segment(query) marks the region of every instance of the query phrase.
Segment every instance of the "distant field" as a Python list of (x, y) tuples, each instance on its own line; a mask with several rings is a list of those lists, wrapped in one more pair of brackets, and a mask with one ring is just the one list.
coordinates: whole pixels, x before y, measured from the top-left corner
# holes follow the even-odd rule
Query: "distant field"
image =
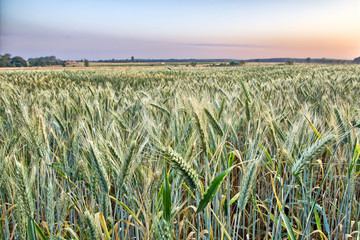
[(250, 65), (231, 67), (187, 67), (185, 63), (173, 64), (91, 64), (86, 70), (80, 63), (74, 67), (36, 68), (17, 70), (1, 69), (0, 77), (0, 239), (200, 239), (360, 239), (360, 221), (360, 95), (360, 65)]
[[(116, 63), (94, 62), (90, 62), (89, 67), (85, 67), (83, 62), (77, 62), (73, 64), (69, 64), (64, 67), (61, 65), (50, 66), (40, 67), (39, 66), (33, 67), (23, 67), (15, 68), (17, 67), (5, 68), (0, 68), (0, 71), (5, 70), (38, 70), (71, 69), (104, 69), (125, 68), (168, 68), (166, 67), (175, 68), (195, 68), (191, 64), (191, 62), (163, 62), (165, 63), (158, 62), (150, 63), (152, 62), (146, 63)], [(221, 65), (219, 64), (229, 65), (229, 62), (198, 62), (195, 67), (206, 67), (212, 65), (210, 64)], [(275, 65), (284, 65), (284, 63), (258, 63), (253, 62), (245, 64), (252, 66)], [(244, 67), (242, 66), (231, 66), (234, 67)], [(298, 64), (301, 65), (306, 65), (304, 64)]]
[[(33, 67), (8, 68), (0, 68), (0, 72), (2, 70), (28, 70), (26, 69), (32, 70), (36, 70), (43, 69), (41, 70), (52, 69), (86, 69), (111, 68), (125, 68), (136, 67), (140, 68), (149, 67), (192, 67), (190, 61), (189, 63), (183, 62), (168, 62), (164, 63), (158, 62), (150, 63), (152, 62), (146, 63), (117, 63), (95, 62), (91, 62), (89, 63), (89, 67), (85, 67), (83, 62), (77, 62), (73, 64), (69, 64), (64, 67), (61, 65), (50, 66), (40, 67), (39, 66)], [(212, 63), (197, 63), (197, 66), (205, 66), (210, 64)]]

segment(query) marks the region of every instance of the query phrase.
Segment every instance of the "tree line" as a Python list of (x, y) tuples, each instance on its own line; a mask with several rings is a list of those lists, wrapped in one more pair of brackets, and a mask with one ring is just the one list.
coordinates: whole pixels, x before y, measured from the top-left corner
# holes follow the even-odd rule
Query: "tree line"
[(59, 65), (63, 65), (63, 67), (66, 63), (65, 61), (58, 59), (54, 56), (49, 56), (34, 58), (29, 58), (27, 62), (23, 57), (17, 56), (12, 57), (11, 54), (7, 53), (3, 55), (0, 54), (0, 67), (15, 67), (40, 66)]
[(11, 57), (11, 55), (7, 53), (3, 55), (0, 54), (0, 67), (20, 67), (27, 66), (27, 62), (21, 57), (19, 56)]
[[(4, 54), (0, 54), (0, 67), (22, 67), (41, 66), (62, 65), (64, 68), (70, 62), (58, 59), (54, 56), (47, 56), (35, 58), (29, 58), (27, 61), (18, 55), (13, 57), (8, 53)], [(108, 60), (99, 60), (93, 62), (110, 62), (114, 63), (133, 62), (191, 62), (192, 66), (199, 62), (207, 62), (211, 63), (218, 62), (229, 62), (229, 66), (244, 65), (245, 63), (245, 60), (223, 59), (135, 59), (132, 55), (131, 59), (119, 60), (114, 59)], [(330, 59), (323, 58), (319, 59), (312, 59), (309, 57), (307, 58), (279, 58), (257, 59), (250, 59), (246, 60), (246, 62), (282, 62), (286, 63), (290, 65), (296, 63), (324, 63), (331, 64), (360, 63), (360, 56), (352, 60)], [(80, 62), (84, 62), (84, 66), (88, 67), (90, 62), (86, 59), (83, 60), (80, 60)]]

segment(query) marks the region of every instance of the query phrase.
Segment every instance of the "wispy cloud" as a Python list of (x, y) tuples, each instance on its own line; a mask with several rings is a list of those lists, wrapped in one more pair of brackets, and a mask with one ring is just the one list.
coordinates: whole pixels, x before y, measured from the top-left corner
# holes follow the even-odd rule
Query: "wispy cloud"
[(219, 43), (175, 43), (178, 45), (186, 46), (205, 47), (224, 47), (243, 48), (274, 48), (277, 46), (270, 45), (252, 44), (237, 44)]

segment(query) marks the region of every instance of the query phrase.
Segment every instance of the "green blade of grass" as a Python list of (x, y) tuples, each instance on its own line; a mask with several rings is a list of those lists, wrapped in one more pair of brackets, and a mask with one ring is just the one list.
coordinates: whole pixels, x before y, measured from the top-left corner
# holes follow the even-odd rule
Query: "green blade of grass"
[(205, 209), (205, 208), (208, 204), (214, 198), (216, 194), (218, 189), (225, 178), (231, 171), (236, 165), (235, 165), (218, 174), (212, 181), (207, 189), (201, 198), (197, 208), (197, 213), (199, 213), (203, 210)]
[(165, 170), (164, 173), (164, 180), (162, 192), (163, 192), (163, 211), (164, 219), (169, 222), (170, 222), (171, 218), (171, 189), (169, 184), (167, 174)]

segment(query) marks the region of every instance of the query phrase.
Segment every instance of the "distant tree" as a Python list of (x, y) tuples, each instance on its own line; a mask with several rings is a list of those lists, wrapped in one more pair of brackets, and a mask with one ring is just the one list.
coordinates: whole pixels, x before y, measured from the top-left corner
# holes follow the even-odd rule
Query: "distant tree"
[(309, 57), (307, 58), (306, 59), (306, 63), (311, 63), (311, 58)]
[(89, 61), (86, 59), (84, 59), (84, 65), (85, 67), (89, 67)]
[(38, 58), (37, 58), (33, 61), (29, 61), (31, 67), (32, 66), (41, 66), (43, 67), (47, 65), (47, 62), (45, 60)]
[(55, 56), (49, 56), (34, 58), (28, 58), (28, 61), (24, 60), (21, 56), (16, 56), (11, 58), (11, 54), (7, 53), (3, 55), (0, 54), (0, 67), (18, 67), (33, 66), (37, 66), (58, 65), (63, 65), (64, 61), (62, 61), (58, 59), (57, 60)]
[(3, 55), (5, 56), (3, 57), (6, 57), (10, 62), (11, 56), (11, 54), (7, 53)]
[(235, 66), (239, 64), (238, 63), (234, 61), (232, 61), (228, 64), (231, 66)]
[(66, 67), (66, 62), (64, 61), (62, 61), (61, 65), (64, 67)]
[(360, 57), (358, 57), (354, 59), (353, 62), (353, 63), (360, 64)]
[(131, 62), (134, 62), (135, 61), (134, 56), (131, 56)]
[(7, 58), (4, 54), (2, 57), (1, 55), (0, 62), (0, 67), (11, 67), (11, 63), (9, 59), (10, 58)]
[(241, 65), (245, 65), (246, 63), (246, 61), (245, 60), (241, 60), (239, 64)]
[(49, 59), (50, 62), (56, 62), (56, 57), (54, 56), (50, 56)]
[(294, 65), (295, 64), (294, 60), (290, 60), (285, 63), (288, 65)]
[(39, 60), (39, 64), (41, 67), (45, 67), (47, 64), (48, 63), (44, 60)]
[(27, 66), (27, 62), (21, 57), (20, 56), (16, 56), (11, 59), (11, 64), (13, 64), (17, 67), (25, 67)]
[(196, 67), (197, 63), (195, 62), (191, 62), (191, 66), (194, 67)]
[(46, 57), (30, 58), (28, 59), (29, 65), (32, 66), (39, 66), (56, 65), (62, 65), (62, 61), (58, 59), (57, 60), (55, 56), (44, 56)]

